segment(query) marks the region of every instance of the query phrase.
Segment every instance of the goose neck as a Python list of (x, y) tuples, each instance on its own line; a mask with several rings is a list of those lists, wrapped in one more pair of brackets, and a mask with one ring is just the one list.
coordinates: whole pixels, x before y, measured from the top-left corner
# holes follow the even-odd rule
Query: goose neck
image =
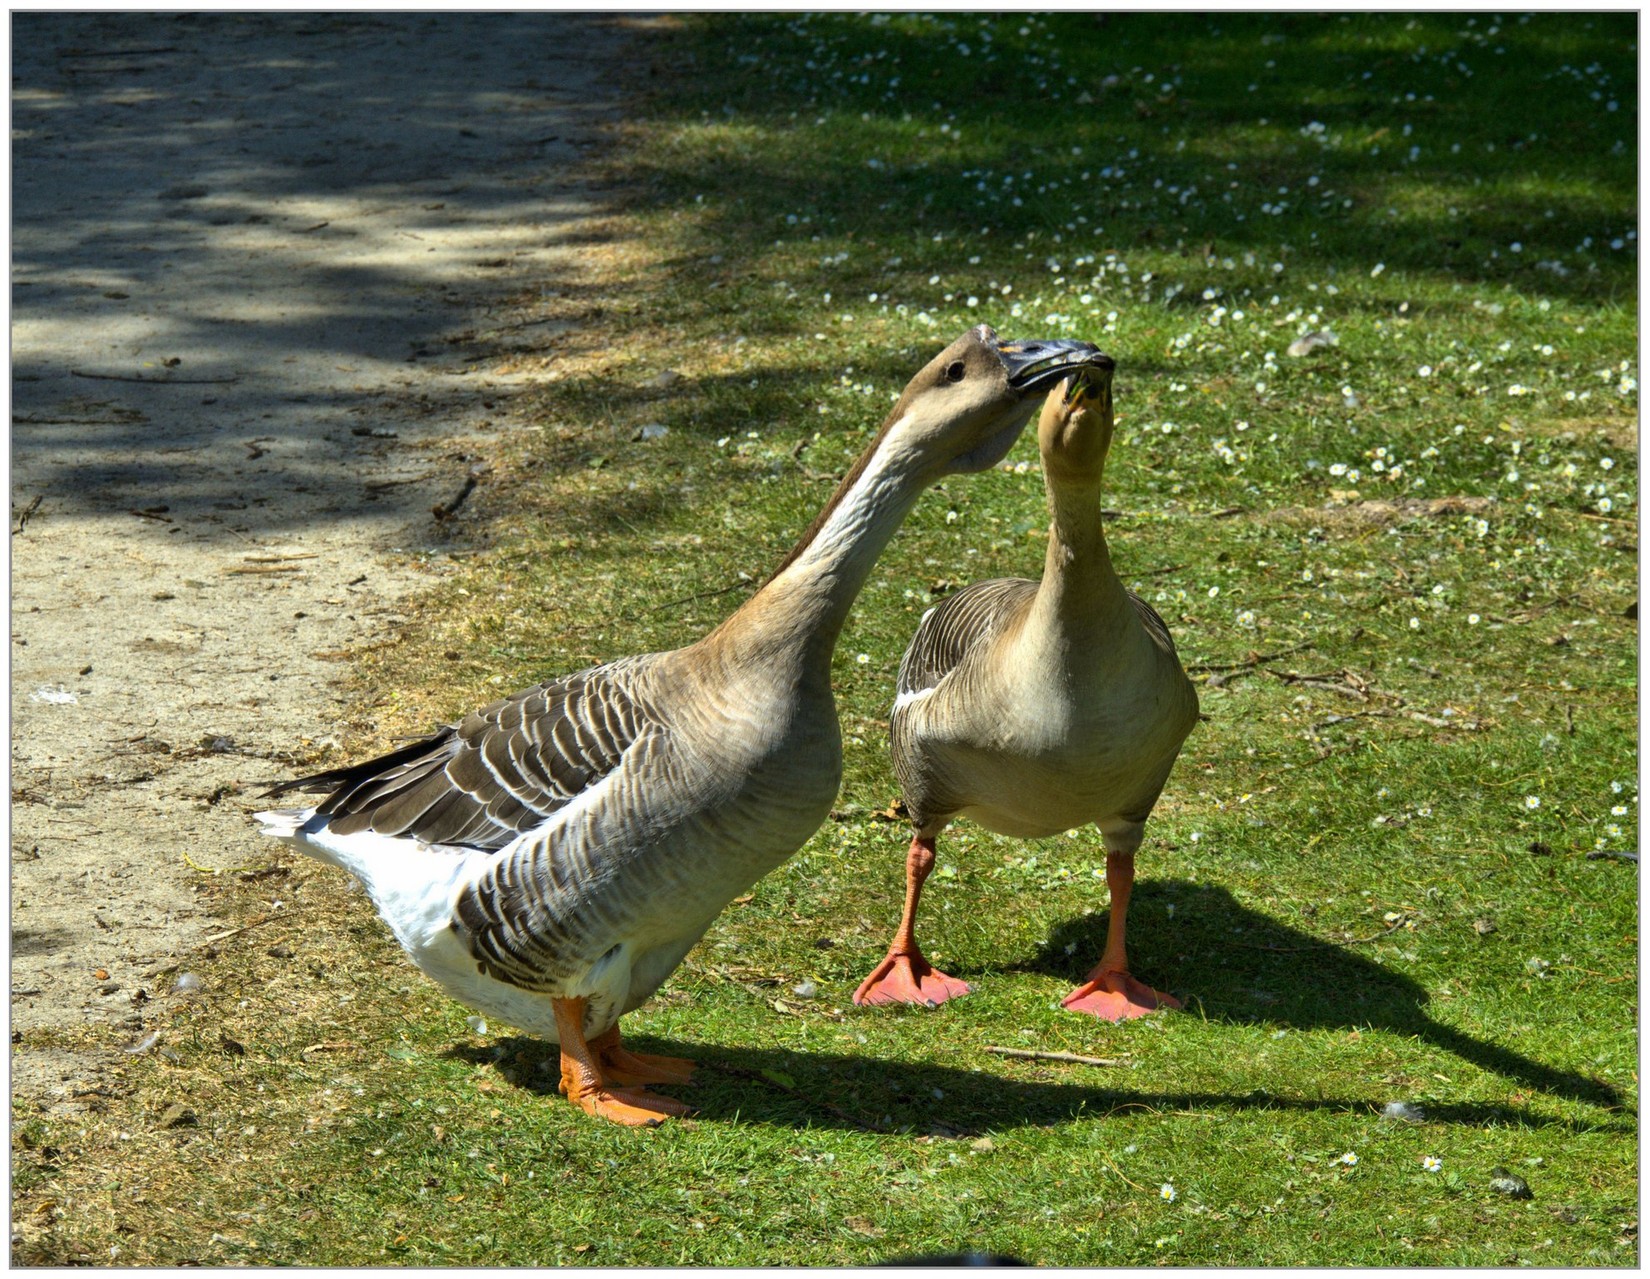
[(848, 613), (877, 560), (934, 475), (918, 454), (898, 446), (896, 433), (886, 430), (843, 482), (814, 524), (767, 583), (729, 621), (755, 640), (808, 652), (827, 666)]
[(1039, 593), (1046, 607), (1072, 611), (1091, 617), (1110, 607), (1122, 607), (1127, 593), (1113, 566), (1103, 526), (1099, 483), (1088, 485), (1049, 484), (1051, 518), (1042, 584)]

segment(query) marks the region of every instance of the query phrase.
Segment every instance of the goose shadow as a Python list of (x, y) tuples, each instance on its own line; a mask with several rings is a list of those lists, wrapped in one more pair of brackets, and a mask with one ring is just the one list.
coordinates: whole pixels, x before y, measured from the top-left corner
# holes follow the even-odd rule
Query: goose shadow
[[(981, 1053), (976, 1066), (804, 1050), (712, 1045), (638, 1034), (626, 1037), (626, 1045), (638, 1051), (688, 1057), (696, 1063), (692, 1083), (655, 1089), (693, 1105), (698, 1119), (801, 1129), (820, 1128), (965, 1137), (1020, 1128), (1048, 1127), (1132, 1112), (1379, 1112), (1367, 1098), (1337, 1097), (1288, 1098), (1257, 1089), (1246, 1094), (1121, 1088), (1104, 1082), (1089, 1084), (1018, 1078), (994, 1072), (1001, 1060)], [(559, 1102), (559, 1050), (550, 1042), (520, 1035), (502, 1037), (490, 1045), (454, 1044), (444, 1056), (495, 1070), (508, 1085)], [(1584, 1122), (1491, 1103), (1427, 1103), (1428, 1123), (1481, 1127), (1486, 1125), (1571, 1132), (1634, 1131), (1630, 1119)]]
[[(1210, 1020), (1308, 1029), (1382, 1029), (1439, 1047), (1478, 1067), (1544, 1093), (1632, 1114), (1618, 1089), (1601, 1080), (1541, 1062), (1438, 1021), (1427, 1013), (1428, 996), (1420, 985), (1343, 944), (1328, 943), (1242, 905), (1223, 888), (1181, 879), (1138, 882), (1129, 917), (1130, 962), (1137, 975), (1198, 1006)], [(1108, 924), (1104, 911), (1060, 922), (1033, 957), (1005, 969), (1046, 974), (1074, 984), (1081, 981), (1104, 946)]]

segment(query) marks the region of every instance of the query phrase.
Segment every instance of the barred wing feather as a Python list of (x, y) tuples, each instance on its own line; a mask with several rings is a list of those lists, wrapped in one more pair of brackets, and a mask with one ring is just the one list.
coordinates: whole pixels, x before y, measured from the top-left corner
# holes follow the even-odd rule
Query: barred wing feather
[(976, 582), (949, 596), (925, 614), (901, 662), (897, 683), (897, 694), (902, 698), (934, 687), (959, 664), (970, 649), (995, 632), (1001, 620), (1028, 606), (1039, 584), (1017, 577)]
[(327, 793), (316, 814), (330, 817), (329, 829), (341, 836), (369, 830), (382, 835), (410, 837), (428, 843), (496, 850), (535, 827), (615, 769), (650, 721), (627, 689), (626, 662), (601, 666), (536, 686), (473, 712), (462, 721), (374, 760), (286, 783), (270, 794), (294, 790)]

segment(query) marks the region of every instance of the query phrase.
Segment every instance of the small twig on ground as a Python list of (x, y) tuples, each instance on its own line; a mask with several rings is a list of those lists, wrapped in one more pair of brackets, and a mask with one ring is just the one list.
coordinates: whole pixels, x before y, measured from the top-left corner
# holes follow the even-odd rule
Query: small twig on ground
[(1416, 710), (1406, 710), (1402, 713), (1407, 717), (1434, 727), (1454, 729), (1460, 731), (1477, 731), (1485, 727), (1480, 721), (1467, 719), (1453, 719), (1430, 716)]
[(152, 47), (101, 49), (67, 49), (60, 52), (60, 57), (73, 59), (96, 58), (110, 58), (149, 55), (177, 52), (177, 46), (156, 46)]
[(133, 375), (120, 375), (99, 373), (70, 369), (71, 375), (87, 379), (167, 385), (172, 384), (225, 384), (237, 382), (240, 376), (200, 378), (176, 377), (148, 377)]
[(14, 535), (23, 532), (28, 521), (40, 507), (43, 501), (43, 494), (37, 494), (28, 505), (18, 515), (16, 524), (12, 531)]
[(1059, 1051), (1027, 1050), (986, 1045), (982, 1050), (988, 1053), (1011, 1058), (1052, 1061), (1100, 1067), (1116, 1067), (1126, 1064), (1126, 1058), (1100, 1058)]
[(1307, 641), (1273, 653), (1265, 654), (1253, 654), (1248, 658), (1232, 663), (1201, 663), (1190, 665), (1185, 668), (1189, 674), (1223, 672), (1251, 668), (1287, 655), (1313, 648), (1312, 642)]
[(1587, 860), (1617, 859), (1633, 863), (1637, 863), (1641, 860), (1638, 853), (1604, 849), (1597, 849), (1588, 852), (1586, 856)]
[(275, 912), (262, 917), (246, 925), (214, 934), (203, 939), (194, 949), (200, 949), (206, 946), (249, 931), (269, 922), (284, 920), (308, 913), (308, 907), (303, 909)]
[[(1371, 717), (1391, 717), (1396, 713), (1388, 709), (1373, 709), (1342, 714), (1334, 714), (1311, 725), (1311, 729), (1315, 732), (1326, 727), (1360, 718)], [(1428, 721), (1441, 724), (1447, 721)]]
[(1557, 606), (1580, 598), (1582, 592), (1573, 592), (1555, 598), (1545, 603), (1529, 609), (1519, 616), (1525, 621), (1540, 613)]
[(791, 455), (803, 475), (810, 480), (835, 482), (839, 477), (815, 470), (806, 465), (801, 459), (801, 454), (813, 441), (805, 437), (797, 442), (791, 449)]
[(478, 476), (472, 473), (467, 476), (463, 485), (457, 495), (448, 502), (439, 504), (432, 508), (432, 513), (438, 522), (445, 521), (454, 515), (478, 484)]
[(206, 866), (194, 861), (186, 850), (182, 855), (186, 865), (197, 873), (215, 876), (222, 874), (239, 873), (251, 870), (261, 869), (258, 863), (249, 863), (236, 866), (224, 867), (216, 867)]
[(26, 414), (14, 414), (11, 420), (14, 425), (51, 425), (116, 426), (144, 420), (139, 414), (129, 417), (82, 417), (38, 416)]
[(717, 597), (744, 588), (749, 589), (755, 585), (754, 579), (744, 578), (723, 587), (694, 593), (653, 607), (649, 612), (658, 612), (681, 605), (705, 599)]
[(1375, 688), (1351, 671), (1344, 669), (1338, 672), (1331, 672), (1318, 675), (1304, 675), (1297, 672), (1267, 672), (1287, 684), (1323, 688), (1360, 701), (1369, 701), (1372, 694), (1403, 704), (1402, 698)]
[(1108, 1156), (1102, 1151), (1098, 1151), (1100, 1158), (1112, 1172), (1127, 1184), (1138, 1191), (1145, 1192), (1147, 1188), (1133, 1181), (1119, 1170)]

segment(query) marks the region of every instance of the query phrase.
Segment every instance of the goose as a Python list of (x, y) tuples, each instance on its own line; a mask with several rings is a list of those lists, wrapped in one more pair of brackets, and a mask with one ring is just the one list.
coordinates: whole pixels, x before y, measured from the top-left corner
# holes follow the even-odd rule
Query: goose
[(376, 759), (285, 782), (267, 793), (319, 793), (315, 806), (259, 813), (264, 832), (355, 875), (413, 963), (463, 1005), (560, 1045), (561, 1091), (586, 1113), (625, 1125), (649, 1127), (692, 1108), (648, 1088), (689, 1082), (692, 1061), (630, 1052), (622, 1044), (618, 1020), (660, 987), (728, 902), (789, 857), (825, 820), (841, 780), (841, 737), (830, 680), (831, 655), (845, 618), (878, 556), (925, 488), (949, 474), (980, 471), (1000, 462), (1035, 411), (1040, 391), (1100, 353), (1091, 343), (1069, 340), (1005, 342), (983, 324), (954, 341), (911, 380), (872, 441), (779, 567), (739, 609), (697, 642), (673, 651), (621, 658), (530, 687)]
[(1065, 378), (1047, 397), (1039, 418), (1038, 439), (1052, 519), (1042, 580), (1011, 578), (975, 582), (926, 612), (901, 663), (889, 729), (893, 762), (914, 831), (907, 855), (905, 908), (887, 955), (855, 991), (855, 1004), (940, 1004), (969, 992), (969, 985), (931, 967), (915, 941), (915, 918), (940, 831), (960, 815), (1007, 836), (1036, 839), (1095, 823), (1104, 843), (1110, 907), (1107, 946), (1085, 981), (1062, 1000), (1065, 1007), (1115, 1022), (1181, 1003), (1137, 979), (1127, 969), (1125, 930), (1135, 859), (1145, 825), (1198, 714), (1198, 700), (1162, 618), (1118, 579), (1108, 552), (1098, 497), (1114, 427), (1111, 360), (1101, 358)]

